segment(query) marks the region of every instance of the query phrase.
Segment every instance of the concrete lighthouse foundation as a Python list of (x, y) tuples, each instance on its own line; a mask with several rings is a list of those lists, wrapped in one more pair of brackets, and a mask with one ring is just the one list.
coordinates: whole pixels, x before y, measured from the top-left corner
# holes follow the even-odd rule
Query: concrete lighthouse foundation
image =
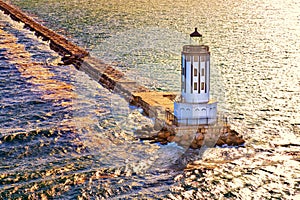
[(186, 126), (190, 125), (211, 124), (216, 122), (217, 110), (217, 102), (212, 100), (208, 102), (200, 104), (188, 103), (178, 102), (174, 102), (174, 115), (176, 116), (175, 123), (180, 125), (184, 125)]

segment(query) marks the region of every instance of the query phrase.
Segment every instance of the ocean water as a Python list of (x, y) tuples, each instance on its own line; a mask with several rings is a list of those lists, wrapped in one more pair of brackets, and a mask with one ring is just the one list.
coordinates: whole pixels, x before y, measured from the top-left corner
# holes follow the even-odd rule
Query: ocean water
[[(236, 150), (226, 149), (227, 153), (235, 158), (233, 162), (246, 179), (240, 189), (230, 185), (231, 180), (226, 179), (216, 185), (229, 187), (237, 197), (246, 199), (245, 190), (251, 190), (247, 197), (273, 198), (291, 198), (299, 192), (299, 176), (300, 72), (299, 68), (300, 58), (300, 4), (297, 0), (277, 1), (188, 1), (149, 0), (129, 1), (76, 0), (62, 1), (53, 0), (49, 1), (17, 0), (12, 2), (28, 13), (36, 20), (63, 35), (75, 43), (89, 50), (91, 55), (102, 59), (122, 71), (129, 77), (154, 90), (171, 91), (178, 91), (180, 72), (180, 54), (182, 46), (190, 42), (188, 35), (197, 27), (204, 36), (203, 40), (210, 48), (212, 59), (212, 96), (219, 101), (219, 108), (230, 117), (232, 126), (242, 134), (246, 140), (245, 147)], [(171, 159), (180, 157), (185, 150), (174, 144), (163, 146), (141, 142), (135, 139), (135, 129), (143, 124), (151, 124), (152, 120), (142, 116), (138, 108), (131, 107), (113, 91), (106, 90), (83, 73), (70, 66), (59, 65), (60, 57), (49, 49), (48, 45), (35, 37), (29, 31), (22, 29), (22, 25), (14, 22), (0, 12), (1, 35), (0, 40), (0, 82), (1, 86), (0, 99), (1, 106), (0, 131), (0, 196), (5, 199), (22, 197), (91, 198), (101, 197), (106, 198), (161, 198), (175, 191), (170, 189), (177, 184), (173, 177), (180, 172), (161, 167)], [(209, 158), (218, 160), (221, 149), (211, 149)], [(229, 174), (230, 163), (220, 166), (222, 173)], [(274, 193), (268, 188), (262, 189), (263, 184), (268, 185), (275, 182)], [(271, 167), (275, 172), (261, 175), (261, 171)], [(249, 175), (248, 168), (258, 170)], [(279, 148), (278, 143), (290, 144)], [(122, 110), (113, 103), (120, 102)], [(276, 174), (282, 178), (274, 179), (272, 175)]]

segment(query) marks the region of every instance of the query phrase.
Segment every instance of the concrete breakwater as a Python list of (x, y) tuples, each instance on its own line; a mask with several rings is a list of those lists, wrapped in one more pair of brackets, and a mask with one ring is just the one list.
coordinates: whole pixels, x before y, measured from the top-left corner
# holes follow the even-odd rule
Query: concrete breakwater
[(74, 59), (76, 60), (80, 59), (89, 55), (89, 53), (85, 50), (72, 43), (60, 35), (36, 22), (18, 9), (2, 1), (0, 1), (0, 10), (1, 10), (6, 14), (10, 16), (15, 21), (24, 23), (24, 28), (31, 30), (29, 31), (34, 31), (36, 36), (41, 38), (45, 41), (50, 41), (50, 48), (58, 53), (63, 56), (65, 62), (70, 62)]
[(212, 145), (216, 144), (221, 145), (225, 144), (230, 145), (239, 145), (245, 142), (240, 135), (230, 128), (229, 124), (222, 119), (217, 127), (211, 127), (201, 126), (196, 129), (191, 130), (184, 127), (178, 127), (174, 124), (173, 105), (176, 94), (152, 91), (132, 80), (126, 78), (124, 74), (101, 60), (90, 56), (87, 51), (75, 45), (53, 31), (39, 24), (16, 8), (1, 1), (0, 2), (0, 9), (10, 16), (13, 20), (24, 23), (24, 28), (28, 28), (30, 31), (34, 31), (36, 36), (41, 38), (46, 41), (49, 41), (50, 48), (63, 56), (62, 61), (66, 64), (72, 64), (78, 69), (84, 72), (108, 89), (113, 90), (122, 96), (132, 104), (136, 105), (142, 108), (147, 116), (157, 119), (154, 127), (145, 127), (137, 131), (140, 138), (147, 139), (164, 143), (173, 141), (185, 146), (190, 146), (193, 148), (200, 148), (204, 143)]

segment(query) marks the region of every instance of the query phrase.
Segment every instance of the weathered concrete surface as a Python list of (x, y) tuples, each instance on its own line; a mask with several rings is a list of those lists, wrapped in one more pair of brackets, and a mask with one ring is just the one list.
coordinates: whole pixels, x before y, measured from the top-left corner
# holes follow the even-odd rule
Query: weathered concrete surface
[[(234, 130), (231, 130), (228, 124), (223, 125), (223, 124), (213, 130), (214, 134), (218, 128), (218, 138), (206, 133), (211, 132), (206, 126), (199, 126), (196, 136), (187, 134), (180, 136), (175, 134), (178, 132), (178, 127), (173, 125), (174, 116), (173, 113), (173, 104), (176, 94), (171, 93), (151, 91), (147, 88), (138, 84), (137, 82), (127, 79), (122, 72), (115, 69), (101, 60), (90, 56), (88, 52), (85, 50), (68, 41), (63, 37), (36, 22), (32, 19), (21, 12), (20, 10), (9, 5), (0, 0), (0, 10), (9, 15), (13, 20), (25, 23), (24, 28), (28, 28), (32, 31), (35, 31), (36, 36), (50, 41), (50, 48), (63, 56), (62, 60), (67, 64), (72, 64), (80, 70), (83, 71), (106, 88), (115, 92), (116, 92), (133, 104), (141, 107), (148, 116), (156, 118), (156, 122), (160, 128), (152, 137), (152, 139), (156, 139), (157, 141), (168, 142), (174, 141), (180, 143), (188, 143), (182, 145), (189, 145), (193, 148), (197, 148), (201, 147), (206, 137), (207, 142), (211, 137), (218, 144), (239, 145), (245, 142)], [(185, 138), (187, 137), (195, 137), (193, 138)]]
[(132, 93), (137, 92), (142, 92), (151, 91), (145, 87), (138, 84), (134, 81), (127, 79), (122, 72), (116, 69), (105, 63), (101, 60), (93, 57), (88, 56), (84, 58), (79, 62), (74, 63), (74, 64), (77, 68), (78, 69), (83, 71), (87, 73), (88, 75), (108, 89), (113, 90), (119, 93), (129, 100), (131, 97)]
[[(168, 92), (167, 92), (145, 91), (147, 92), (136, 92), (132, 93), (133, 101), (134, 102), (139, 106), (145, 108), (145, 110), (147, 110), (146, 114), (152, 116), (150, 115), (154, 115), (154, 114), (149, 111), (155, 111), (156, 109), (156, 115), (164, 115), (168, 114), (166, 113), (168, 110), (168, 113), (173, 113), (173, 107), (174, 101), (173, 101), (176, 96), (176, 94)], [(169, 124), (171, 122), (170, 121), (166, 119)]]

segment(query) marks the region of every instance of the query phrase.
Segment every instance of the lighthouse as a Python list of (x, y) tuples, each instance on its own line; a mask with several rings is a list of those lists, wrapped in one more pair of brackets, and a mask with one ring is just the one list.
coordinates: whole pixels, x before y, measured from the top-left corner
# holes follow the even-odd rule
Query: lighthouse
[(196, 27), (194, 32), (190, 34), (191, 40), (198, 40), (199, 44), (193, 45), (192, 44), (183, 46), (183, 50), (181, 56), (181, 94), (179, 100), (174, 102), (174, 114), (176, 121), (178, 125), (200, 125), (211, 124), (216, 122), (217, 114), (217, 102), (210, 99), (210, 57), (209, 46), (201, 44), (202, 39), (202, 35), (197, 31)]

